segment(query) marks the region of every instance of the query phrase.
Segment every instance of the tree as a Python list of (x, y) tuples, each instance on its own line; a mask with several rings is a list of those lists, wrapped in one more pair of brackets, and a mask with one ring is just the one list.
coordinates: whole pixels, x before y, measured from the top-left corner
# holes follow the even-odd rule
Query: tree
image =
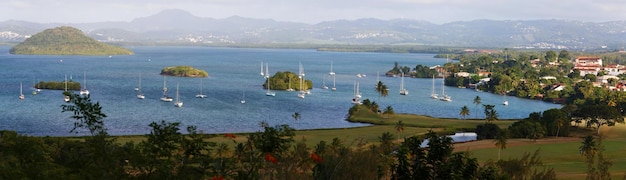
[[(481, 103), (481, 99), (480, 96), (476, 96), (473, 101), (473, 102), (476, 106), (476, 112), (478, 112), (478, 108), (477, 110), (478, 105), (482, 104)], [(476, 113), (476, 119), (478, 119), (478, 113)]]
[(598, 150), (598, 145), (593, 136), (589, 135), (583, 138), (583, 140), (582, 144), (579, 148), (579, 150), (580, 154), (586, 158), (586, 161), (588, 165), (587, 179), (595, 179), (595, 174), (597, 174), (597, 169), (593, 168), (594, 160), (596, 154)]
[(464, 106), (461, 108), (460, 115), (464, 117), (462, 118), (465, 119), (467, 115), (468, 116), (470, 113), (470, 112), (467, 106)]
[[(397, 122), (395, 126), (396, 131), (397, 131), (401, 134), (402, 134), (404, 130), (405, 125), (401, 120)], [(401, 136), (398, 136), (398, 141), (400, 137)]]
[(498, 115), (496, 111), (495, 110), (495, 105), (491, 105), (485, 104), (484, 107), (485, 119), (487, 123), (491, 123), (493, 121), (497, 121), (498, 119)]
[(507, 143), (508, 137), (508, 132), (506, 129), (502, 129), (497, 133), (495, 138), (494, 140), (495, 144), (498, 149), (498, 160), (502, 159), (500, 158), (501, 152), (499, 152), (503, 149), (506, 149), (508, 145)]
[(380, 98), (381, 96), (384, 97), (388, 96), (388, 89), (386, 85), (381, 82), (383, 81), (378, 81), (376, 88), (376, 92), (378, 92), (378, 100), (380, 103)]
[(395, 114), (394, 110), (391, 106), (387, 106), (383, 112), (383, 116), (384, 115), (386, 114), (388, 119), (389, 118), (391, 117), (389, 116), (393, 116)]
[(393, 147), (393, 143), (392, 140), (394, 136), (390, 133), (389, 132), (385, 132), (378, 137), (380, 144), (381, 142), (380, 146), (385, 154), (387, 154), (391, 153)]
[(102, 133), (106, 133), (106, 128), (104, 128), (104, 124), (103, 119), (108, 116), (101, 112), (102, 108), (98, 102), (94, 103), (91, 102), (90, 95), (85, 96), (81, 96), (77, 94), (71, 93), (70, 98), (69, 105), (61, 105), (62, 109), (62, 112), (73, 112), (74, 115), (71, 117), (75, 119), (73, 130), (72, 128), (69, 132), (75, 132), (77, 128), (82, 128), (86, 127), (88, 129), (92, 136), (95, 136)]
[(301, 117), (300, 113), (296, 112), (293, 114), (292, 113), (292, 117), (293, 117), (295, 121), (299, 120)]
[(624, 119), (619, 111), (616, 107), (612, 107), (607, 105), (587, 105), (581, 107), (573, 113), (573, 116), (580, 117), (588, 120), (588, 125), (596, 125), (596, 129), (598, 136), (600, 133), (600, 127), (604, 125), (613, 126), (617, 123), (624, 123)]

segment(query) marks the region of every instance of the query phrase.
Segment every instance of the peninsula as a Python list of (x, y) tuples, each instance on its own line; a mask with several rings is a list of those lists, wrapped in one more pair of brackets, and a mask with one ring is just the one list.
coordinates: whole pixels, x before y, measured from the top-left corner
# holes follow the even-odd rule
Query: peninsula
[(87, 36), (80, 30), (72, 27), (65, 26), (49, 29), (48, 29), (36, 34), (10, 49), (11, 54), (43, 55), (121, 55), (130, 55), (134, 53), (131, 50), (116, 46), (99, 42), (94, 39)]
[(175, 66), (173, 67), (167, 67), (163, 69), (162, 70), (160, 74), (163, 75), (173, 76), (182, 77), (208, 77), (208, 73), (206, 71), (194, 68), (190, 66)]

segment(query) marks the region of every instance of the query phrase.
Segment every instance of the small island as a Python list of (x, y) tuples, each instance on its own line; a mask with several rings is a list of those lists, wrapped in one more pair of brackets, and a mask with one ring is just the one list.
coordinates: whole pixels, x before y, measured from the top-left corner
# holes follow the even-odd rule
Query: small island
[(47, 29), (30, 37), (23, 42), (9, 49), (11, 54), (42, 55), (119, 55), (130, 55), (134, 53), (131, 50), (124, 48), (96, 41), (96, 40), (85, 35), (81, 30), (71, 27), (64, 26), (51, 29)]
[[(294, 73), (288, 71), (282, 72), (278, 71), (274, 75), (270, 77), (270, 83), (271, 87), (269, 87), (273, 90), (286, 90), (290, 88), (298, 91), (301, 90), (300, 87), (300, 79), (298, 75)], [(311, 80), (307, 80), (305, 79), (302, 90), (303, 89), (310, 89), (314, 86)], [(267, 88), (267, 80), (265, 80), (263, 86), (266, 90)]]
[(172, 67), (167, 67), (163, 69), (162, 70), (160, 74), (163, 75), (171, 76), (184, 77), (200, 77), (198, 78), (204, 77), (208, 77), (208, 73), (206, 71), (194, 68), (190, 66), (176, 66)]
[[(33, 88), (42, 89), (59, 90), (63, 90), (65, 89), (65, 85), (64, 81), (59, 81), (61, 82), (54, 81), (46, 82), (40, 81), (42, 82), (38, 82)], [(67, 89), (70, 90), (80, 90), (81, 88), (81, 84), (77, 82), (73, 82), (72, 80), (68, 81), (67, 82)]]

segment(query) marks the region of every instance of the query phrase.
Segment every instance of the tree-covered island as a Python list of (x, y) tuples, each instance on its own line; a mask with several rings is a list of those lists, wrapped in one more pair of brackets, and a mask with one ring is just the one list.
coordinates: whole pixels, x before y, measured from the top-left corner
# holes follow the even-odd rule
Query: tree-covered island
[[(47, 82), (41, 81), (42, 82), (38, 82), (33, 88), (42, 89), (59, 90), (63, 90), (65, 89), (65, 85), (64, 81), (51, 81)], [(67, 89), (70, 90), (79, 90), (81, 89), (81, 85), (80, 83), (79, 83), (71, 80), (67, 81)]]
[(171, 67), (167, 67), (163, 69), (162, 70), (160, 74), (163, 75), (173, 76), (182, 77), (208, 77), (208, 73), (206, 71), (194, 68), (195, 67), (187, 66), (175, 66)]
[[(301, 90), (300, 87), (300, 79), (298, 75), (294, 73), (288, 71), (282, 72), (280, 71), (275, 73), (271, 78), (270, 76), (270, 85), (272, 90), (286, 90), (290, 88), (291, 88), (298, 91)], [(301, 89), (310, 89), (314, 86), (311, 80), (307, 80), (305, 79), (303, 84), (303, 88)], [(263, 86), (266, 90), (267, 88), (267, 80), (265, 80)]]
[(11, 54), (45, 55), (130, 55), (134, 53), (131, 50), (124, 48), (96, 41), (96, 40), (85, 35), (81, 30), (72, 27), (65, 26), (45, 30), (32, 36), (21, 43), (9, 49)]

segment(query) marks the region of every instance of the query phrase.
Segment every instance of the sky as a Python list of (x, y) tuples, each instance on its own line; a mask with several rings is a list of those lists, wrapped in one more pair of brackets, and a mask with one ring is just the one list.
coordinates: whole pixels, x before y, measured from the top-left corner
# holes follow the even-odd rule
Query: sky
[(13, 20), (18, 20), (42, 23), (83, 23), (113, 21), (129, 22), (136, 18), (149, 16), (167, 9), (182, 9), (196, 16), (219, 19), (236, 16), (313, 24), (321, 22), (343, 19), (350, 20), (365, 18), (375, 18), (384, 20), (405, 18), (404, 19), (422, 20), (437, 24), (447, 23), (457, 21), (466, 21), (487, 19), (492, 20), (529, 20), (546, 19), (573, 20), (589, 22), (601, 22), (626, 20), (626, 4), (621, 0), (1, 0), (0, 5), (0, 21)]

